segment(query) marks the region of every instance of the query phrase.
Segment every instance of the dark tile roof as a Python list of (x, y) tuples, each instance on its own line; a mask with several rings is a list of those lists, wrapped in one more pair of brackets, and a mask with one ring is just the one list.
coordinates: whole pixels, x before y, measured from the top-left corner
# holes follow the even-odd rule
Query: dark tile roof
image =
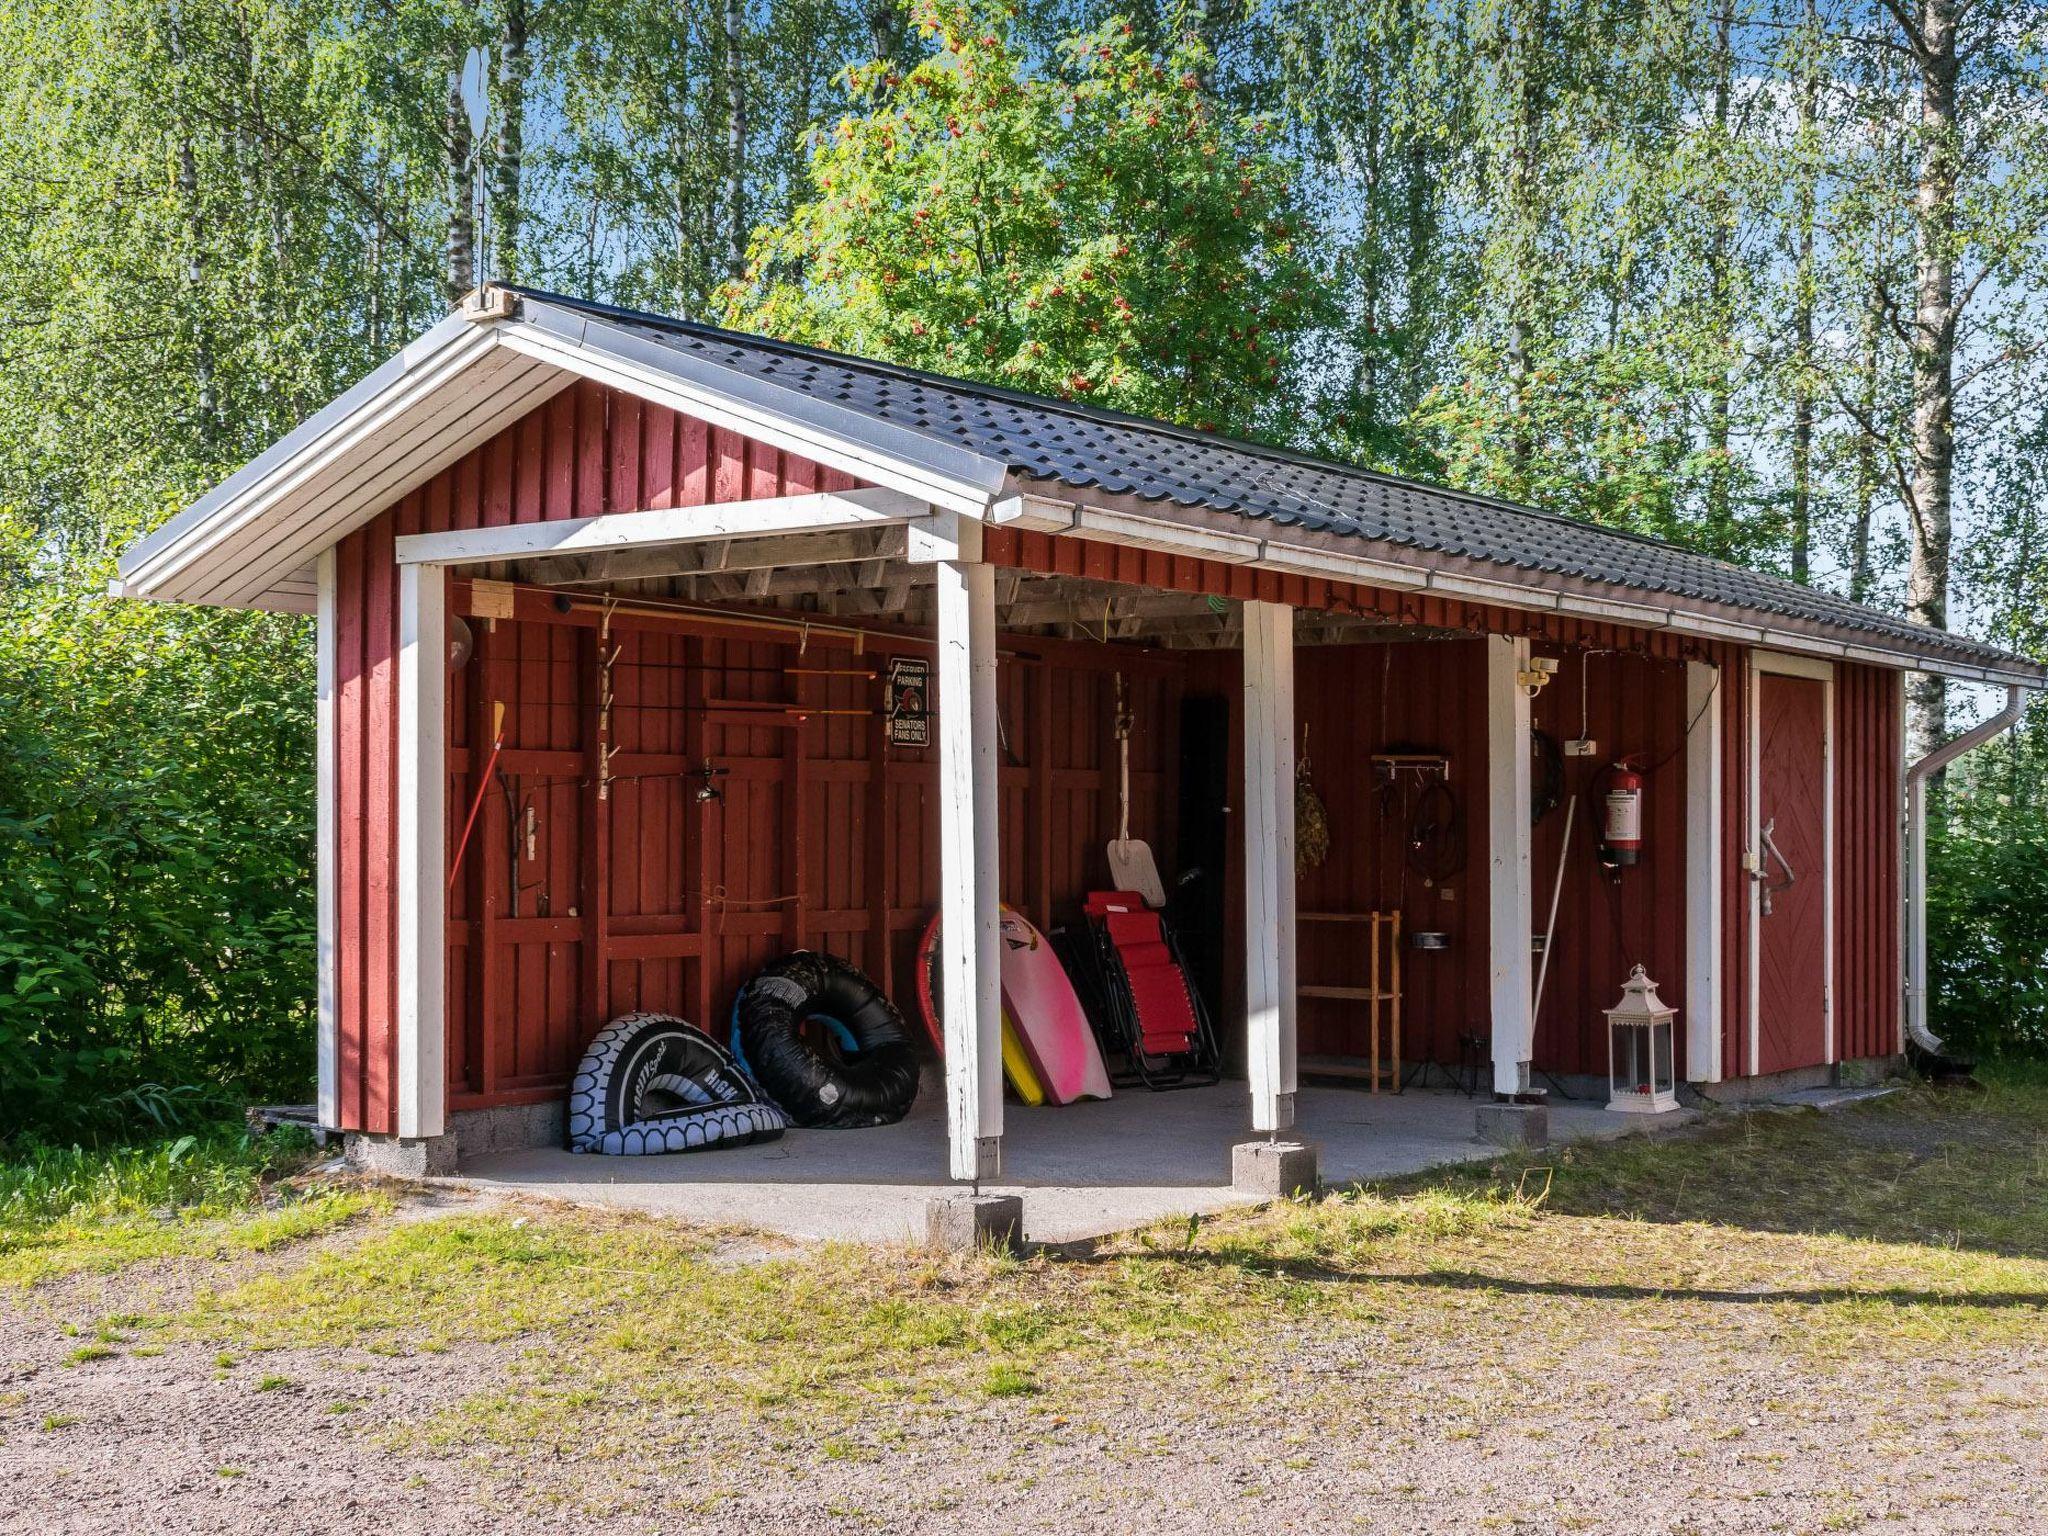
[(1534, 509), (1136, 417), (636, 311), (520, 289), (529, 298), (598, 316), (670, 348), (1003, 462), (1014, 475), (1067, 488), (1125, 494), (1168, 505), (1206, 508), (1290, 526), (1354, 535), (1422, 553), (1469, 558), (1518, 571), (1558, 574), (1610, 584), (1653, 602), (1660, 597), (1741, 608), (1767, 624), (1774, 617), (1827, 625), (1839, 639), (2006, 671), (2043, 672), (2037, 664), (1980, 641), (1918, 625), (1816, 589), (1689, 551), (1662, 541)]

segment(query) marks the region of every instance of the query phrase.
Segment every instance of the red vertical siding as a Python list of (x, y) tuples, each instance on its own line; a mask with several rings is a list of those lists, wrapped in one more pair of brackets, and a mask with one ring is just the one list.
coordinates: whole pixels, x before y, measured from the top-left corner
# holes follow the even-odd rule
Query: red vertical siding
[[(1533, 722), (1560, 745), (1584, 732), (1597, 744), (1595, 756), (1563, 759), (1564, 800), (1537, 824), (1532, 840), (1533, 926), (1544, 930), (1554, 886), (1560, 896), (1535, 1044), (1535, 1060), (1544, 1070), (1602, 1075), (1607, 1069), (1604, 1010), (1616, 1004), (1632, 965), (1643, 964), (1667, 1001), (1681, 1006), (1686, 995), (1687, 729), (1684, 665), (1618, 651), (1537, 648), (1560, 659), (1560, 671), (1532, 704)], [(1603, 867), (1597, 855), (1609, 766), (1625, 758), (1643, 775), (1643, 844), (1637, 864), (1614, 871)], [(1573, 798), (1577, 807), (1558, 885), (1564, 824)]]
[[(1750, 786), (1750, 675), (1746, 650), (1731, 646), (1714, 647), (1722, 712), (1722, 780), (1723, 802), (1721, 873), (1723, 906), (1721, 986), (1722, 1077), (1742, 1077), (1754, 1071), (1749, 1035), (1751, 884), (1744, 865), (1752, 816)], [(1708, 1063), (1689, 1063), (1693, 1075), (1704, 1078)]]
[(1900, 902), (1900, 787), (1902, 735), (1898, 673), (1886, 669), (1846, 664), (1838, 670), (1836, 693), (1835, 856), (1836, 908), (1835, 1022), (1837, 1058), (1844, 1060), (1890, 1055), (1901, 1050)]
[[(508, 706), (504, 772), (515, 793), (488, 792), (449, 909), (449, 1101), (455, 1109), (553, 1096), (604, 1014), (661, 1007), (718, 1028), (734, 988), (756, 965), (795, 942), (831, 948), (867, 969), (905, 1001), (914, 938), (937, 899), (933, 752), (887, 746), (876, 710), (888, 655), (929, 652), (917, 639), (815, 637), (805, 646), (702, 624), (622, 618), (615, 627), (612, 787), (595, 801), (595, 619), (524, 599), (518, 620), (474, 625), (475, 657), (450, 686), (450, 842), (478, 787), (493, 700)], [(1577, 734), (1581, 669), (1598, 757), (1567, 763), (1567, 787), (1581, 798), (1537, 1044), (1539, 1067), (1597, 1072), (1605, 1058), (1597, 1017), (1639, 959), (1675, 1001), (1684, 997), (1684, 658), (1718, 664), (1724, 725), (1725, 1071), (1743, 1073), (1747, 1035), (1747, 684), (1739, 648), (1047, 536), (991, 530), (990, 557), (1026, 569), (1353, 613), (1450, 631), (1523, 633), (1564, 664), (1533, 713), (1559, 739)], [(851, 478), (654, 406), (583, 384), (566, 391), (350, 537), (337, 549), (338, 1022), (341, 1123), (351, 1129), (395, 1128), (395, 534), (846, 487)], [(1487, 1031), (1484, 647), (1452, 635), (1441, 639), (1301, 650), (1298, 702), (1334, 842), (1331, 860), (1301, 883), (1308, 909), (1401, 908), (1407, 926), (1451, 933), (1449, 952), (1405, 955), (1407, 1056), (1455, 1062), (1458, 1034)], [(1045, 925), (1070, 919), (1082, 894), (1108, 879), (1103, 850), (1117, 825), (1116, 674), (1123, 671), (1137, 722), (1131, 744), (1132, 831), (1173, 861), (1180, 697), (1191, 688), (1238, 696), (1238, 657), (1014, 640), (999, 670), (1003, 893)], [(1845, 667), (1839, 692), (1837, 1007), (1842, 1055), (1892, 1050), (1897, 1017), (1897, 691), (1892, 673)], [(1427, 886), (1402, 857), (1403, 813), (1374, 794), (1369, 754), (1400, 747), (1445, 751), (1464, 818), (1465, 870)], [(1624, 753), (1647, 767), (1647, 857), (1616, 884), (1593, 866), (1594, 770)], [(1303, 1050), (1351, 1055), (1359, 1046), (1344, 1006), (1315, 1003), (1303, 1013)], [(1546, 913), (1563, 808), (1536, 829), (1536, 920)], [(1339, 931), (1304, 932), (1303, 971), (1346, 964)], [(1241, 876), (1233, 866), (1225, 883), (1234, 946)], [(696, 795), (705, 760), (722, 769), (709, 802)]]
[[(749, 473), (711, 477), (711, 433), (667, 410), (580, 383), (491, 440), (340, 543), (337, 552), (337, 921), (337, 1043), (341, 1128), (391, 1133), (395, 1128), (396, 578), (392, 542), (396, 534), (583, 516), (650, 505), (685, 505), (853, 482), (792, 457), (760, 449)], [(604, 991), (583, 975), (587, 903), (578, 894), (584, 854), (581, 803), (590, 792), (587, 729), (578, 718), (592, 666), (572, 630), (549, 626), (479, 625), (476, 669), (450, 687), (451, 841), (475, 793), (477, 722), (493, 697), (508, 704), (508, 748), (501, 765), (519, 791), (513, 808), (491, 793), (466, 855), (463, 888), (451, 897), (448, 972), (449, 1063), (455, 1103), (552, 1094), (587, 1032), (584, 1015)], [(658, 930), (632, 936), (647, 957), (615, 978), (627, 995), (637, 995), (643, 968), (674, 989), (692, 942)], [(679, 795), (671, 762), (669, 789), (634, 793), (667, 837)], [(508, 850), (528, 804), (536, 822), (535, 858), (511, 860)], [(733, 437), (723, 451), (744, 467), (746, 444)], [(635, 919), (656, 928), (674, 915), (663, 909)], [(518, 864), (517, 917), (515, 901), (507, 862)], [(650, 901), (680, 900), (668, 889)]]
[[(1297, 654), (1297, 711), (1331, 831), (1333, 851), (1324, 866), (1301, 875), (1298, 901), (1302, 910), (1400, 910), (1405, 932), (1432, 928), (1450, 936), (1447, 951), (1403, 953), (1404, 1049), (1409, 1059), (1457, 1064), (1460, 1034), (1490, 1032), (1484, 649), (1477, 640), (1441, 640), (1303, 648)], [(1606, 1070), (1602, 1010), (1614, 1003), (1631, 964), (1644, 963), (1670, 1000), (1685, 997), (1686, 761), (1683, 668), (1633, 651), (1591, 652), (1545, 640), (1535, 650), (1560, 659), (1560, 674), (1531, 707), (1535, 723), (1560, 741), (1580, 735), (1580, 669), (1587, 668), (1587, 724), (1599, 755), (1565, 762), (1565, 794), (1579, 797), (1535, 1049), (1542, 1071), (1598, 1074)], [(1406, 865), (1404, 835), (1412, 793), (1390, 814), (1373, 791), (1369, 756), (1388, 749), (1443, 752), (1452, 758), (1451, 786), (1464, 820), (1466, 867), (1454, 878), (1429, 886)], [(1639, 864), (1615, 877), (1599, 868), (1594, 847), (1603, 769), (1624, 754), (1645, 768), (1645, 851)], [(1366, 1049), (1356, 1006), (1306, 999), (1300, 1011), (1304, 1054), (1359, 1055)], [(1298, 938), (1304, 980), (1345, 982), (1359, 963), (1342, 929), (1304, 925)], [(1537, 825), (1532, 838), (1533, 928), (1542, 931), (1557, 873), (1566, 809), (1563, 802)], [(1234, 655), (1204, 661), (1204, 689), (1234, 697), (1239, 684)], [(1241, 942), (1233, 913), (1231, 944)]]

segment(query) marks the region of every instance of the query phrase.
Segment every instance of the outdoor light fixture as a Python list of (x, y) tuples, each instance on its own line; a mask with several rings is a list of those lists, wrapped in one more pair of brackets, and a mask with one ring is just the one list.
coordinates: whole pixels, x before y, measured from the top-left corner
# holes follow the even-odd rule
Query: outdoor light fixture
[(1529, 697), (1534, 698), (1556, 675), (1559, 665), (1558, 659), (1551, 657), (1531, 657), (1526, 668), (1517, 672), (1517, 682)]
[(1637, 964), (1625, 985), (1621, 1003), (1606, 1012), (1609, 1029), (1610, 1110), (1632, 1113), (1662, 1113), (1678, 1108), (1675, 1086), (1675, 1010), (1664, 1005), (1642, 965)]

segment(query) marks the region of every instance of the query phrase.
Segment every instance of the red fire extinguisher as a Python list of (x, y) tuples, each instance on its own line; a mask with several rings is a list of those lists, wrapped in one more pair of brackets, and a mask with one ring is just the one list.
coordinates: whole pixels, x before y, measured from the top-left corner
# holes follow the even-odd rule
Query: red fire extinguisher
[(1625, 758), (1609, 766), (1599, 856), (1602, 863), (1610, 868), (1630, 867), (1638, 862), (1642, 846), (1642, 809), (1643, 779), (1631, 760)]

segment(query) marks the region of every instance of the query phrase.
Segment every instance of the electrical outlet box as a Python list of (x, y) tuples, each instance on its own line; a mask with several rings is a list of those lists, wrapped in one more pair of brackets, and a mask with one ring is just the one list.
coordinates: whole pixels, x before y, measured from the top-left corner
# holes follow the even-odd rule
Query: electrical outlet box
[(1568, 757), (1591, 757), (1597, 755), (1597, 743), (1593, 739), (1572, 739), (1564, 743), (1563, 750)]

